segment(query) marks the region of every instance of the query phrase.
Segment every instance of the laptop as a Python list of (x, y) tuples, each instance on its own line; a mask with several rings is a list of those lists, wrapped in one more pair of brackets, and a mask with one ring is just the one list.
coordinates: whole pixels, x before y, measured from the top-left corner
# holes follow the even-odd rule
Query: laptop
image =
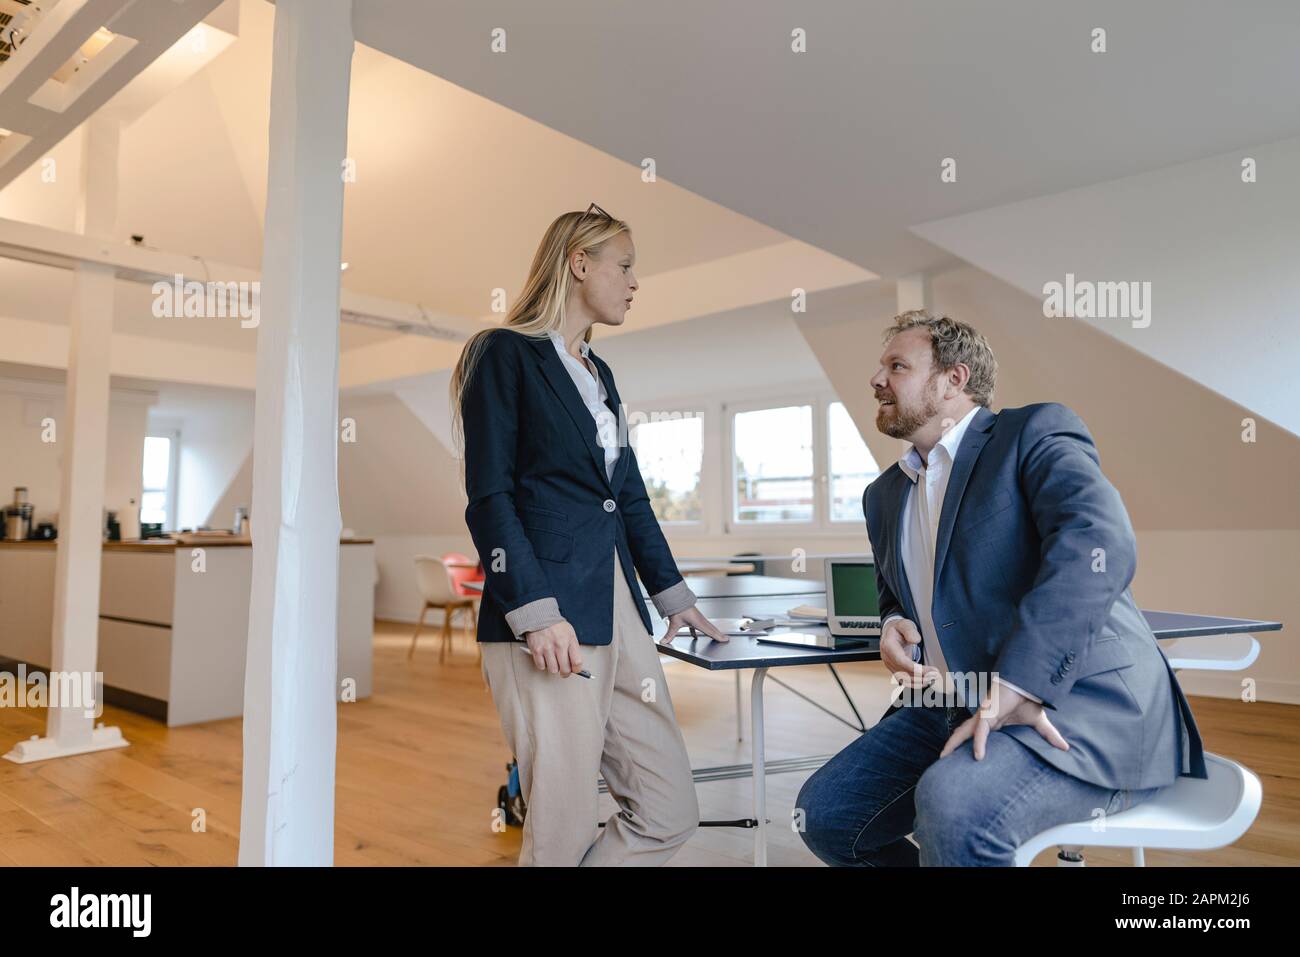
[(836, 637), (880, 637), (881, 624), (875, 566), (873, 560), (862, 558), (826, 558), (825, 563), (825, 578), (827, 602), (827, 623), (830, 634)]
[(874, 564), (870, 559), (825, 559), (825, 568), (827, 631), (823, 632), (774, 631), (754, 636), (758, 642), (834, 650), (864, 647), (870, 651), (878, 648), (881, 626)]

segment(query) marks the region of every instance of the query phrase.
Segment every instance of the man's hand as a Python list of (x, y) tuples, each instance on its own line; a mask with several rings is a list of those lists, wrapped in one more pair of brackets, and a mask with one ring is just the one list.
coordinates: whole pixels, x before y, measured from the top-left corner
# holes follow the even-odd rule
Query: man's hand
[(883, 628), (880, 646), (881, 660), (902, 686), (915, 689), (922, 688), (940, 677), (938, 670), (932, 667), (926, 669), (912, 657), (911, 649), (920, 645), (922, 638), (915, 624), (908, 619), (896, 618), (888, 621)]
[(968, 738), (974, 738), (973, 748), (975, 760), (982, 760), (985, 754), (986, 743), (990, 733), (1008, 725), (1024, 724), (1032, 727), (1049, 743), (1061, 750), (1069, 750), (1069, 745), (1049, 720), (1042, 705), (1026, 698), (995, 679), (987, 696), (976, 713), (953, 732), (940, 754), (940, 758), (946, 757)]
[(526, 632), (525, 639), (537, 669), (566, 677), (583, 669), (583, 662), (575, 631), (567, 621), (562, 621), (543, 629)]
[(691, 626), (693, 632), (700, 632), (717, 641), (725, 642), (730, 639), (725, 635), (704, 616), (695, 605), (669, 617), (666, 633), (659, 643), (669, 644), (683, 625)]

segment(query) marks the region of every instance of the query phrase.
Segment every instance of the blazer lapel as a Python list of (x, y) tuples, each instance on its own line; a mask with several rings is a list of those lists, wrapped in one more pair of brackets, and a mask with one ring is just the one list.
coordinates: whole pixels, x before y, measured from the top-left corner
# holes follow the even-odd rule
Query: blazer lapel
[(956, 516), (967, 484), (978, 456), (990, 437), (988, 431), (996, 420), (997, 416), (982, 406), (976, 413), (967, 429), (957, 453), (945, 495), (937, 535), (935, 559), (934, 595), (938, 595), (939, 580), (949, 547)]
[(555, 349), (553, 342), (547, 337), (532, 337), (532, 343), (537, 352), (540, 365), (545, 377), (581, 435), (602, 480), (606, 486), (610, 485), (606, 471), (604, 451), (598, 443), (595, 421), (583, 401), (578, 389)]

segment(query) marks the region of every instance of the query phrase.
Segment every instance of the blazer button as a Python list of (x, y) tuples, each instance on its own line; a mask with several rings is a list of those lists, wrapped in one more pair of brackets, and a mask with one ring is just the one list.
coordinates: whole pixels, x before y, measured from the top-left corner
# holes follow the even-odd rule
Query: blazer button
[(605, 511), (611, 513), (615, 511), (616, 507), (616, 503), (611, 499), (606, 499), (603, 503), (603, 507)]
[(1050, 680), (1052, 684), (1060, 684), (1063, 679), (1062, 679), (1061, 675), (1057, 674), (1052, 676)]

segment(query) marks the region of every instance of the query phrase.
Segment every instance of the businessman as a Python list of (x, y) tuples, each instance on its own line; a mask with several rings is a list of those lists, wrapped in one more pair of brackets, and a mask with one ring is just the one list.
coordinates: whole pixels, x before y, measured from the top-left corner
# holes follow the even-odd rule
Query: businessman
[(1057, 823), (1103, 818), (1144, 801), (1181, 776), (1206, 777), (1200, 738), (1185, 697), (1128, 588), (1137, 566), (1134, 533), (1119, 494), (1102, 473), (1093, 440), (1080, 417), (1056, 402), (991, 412), (997, 365), (987, 340), (966, 323), (913, 310), (897, 317), (887, 332), (879, 369), (872, 378), (880, 432), (913, 443), (907, 454), (867, 488), (862, 501), (876, 567), (882, 620), (881, 658), (904, 686), (897, 706), (807, 780), (799, 796), (805, 844), (825, 863), (847, 866), (950, 866), (1011, 865), (1017, 846)]

